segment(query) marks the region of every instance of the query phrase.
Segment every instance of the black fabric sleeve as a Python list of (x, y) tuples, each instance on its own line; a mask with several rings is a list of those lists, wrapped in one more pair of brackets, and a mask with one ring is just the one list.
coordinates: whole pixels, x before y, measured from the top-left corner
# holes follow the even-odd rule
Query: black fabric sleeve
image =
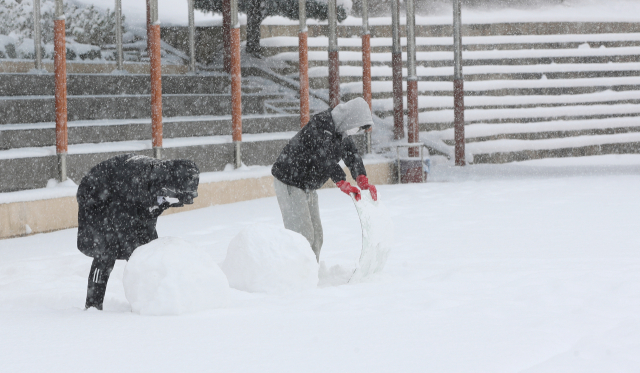
[(330, 170), (330, 176), (331, 180), (335, 183), (346, 180), (346, 175), (339, 164), (337, 163), (335, 164), (334, 164)]
[(343, 159), (346, 165), (349, 169), (354, 180), (360, 175), (366, 175), (366, 170), (363, 163), (362, 159), (359, 154), (356, 146), (353, 140), (349, 136), (343, 140)]

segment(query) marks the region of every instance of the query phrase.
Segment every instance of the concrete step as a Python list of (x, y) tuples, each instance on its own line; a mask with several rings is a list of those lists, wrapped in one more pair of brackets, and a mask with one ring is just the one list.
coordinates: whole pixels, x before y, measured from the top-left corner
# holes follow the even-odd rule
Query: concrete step
[(504, 163), (536, 159), (549, 158), (575, 157), (614, 154), (640, 154), (640, 132), (629, 133), (603, 135), (581, 136), (557, 139), (525, 140), (503, 140), (489, 141), (467, 144), (466, 149), (473, 158), (473, 163), (477, 164), (486, 163)]
[[(148, 74), (125, 74), (121, 75), (105, 74), (67, 74), (67, 94), (72, 96), (91, 95), (139, 95), (150, 94), (150, 79)], [(227, 93), (230, 82), (228, 75), (217, 73), (208, 73), (204, 75), (162, 75), (162, 89), (164, 94), (218, 94)], [(0, 96), (50, 96), (54, 94), (54, 74), (0, 74)]]
[[(68, 144), (73, 144), (115, 142), (151, 139), (151, 122), (149, 118), (134, 120), (114, 120), (74, 121), (68, 122)], [(232, 124), (230, 116), (198, 116), (194, 117), (163, 117), (163, 139), (204, 136), (226, 136), (231, 135)], [(20, 124), (11, 124), (0, 126), (0, 150), (16, 148), (38, 147), (51, 146), (55, 144), (55, 122)], [(299, 115), (279, 115), (263, 116), (248, 115), (242, 117), (243, 134), (252, 134), (295, 131), (299, 129)]]
[[(552, 139), (573, 137), (582, 136), (605, 135), (632, 133), (640, 132), (640, 127), (636, 126), (631, 127), (610, 128), (600, 129), (572, 130), (563, 130), (540, 132), (507, 133), (490, 136), (465, 138), (466, 144), (477, 142), (501, 140), (533, 140)], [(447, 145), (454, 146), (455, 142), (452, 138), (451, 140), (443, 140)], [(639, 118), (633, 117), (637, 120)]]
[[(555, 79), (478, 81), (464, 82), (465, 96), (507, 96), (530, 95), (569, 95), (593, 93), (607, 90), (618, 91), (640, 90), (640, 77), (616, 77), (614, 78)], [(419, 81), (418, 86), (419, 94), (423, 96), (451, 96), (453, 92), (453, 84), (449, 82), (435, 82)], [(392, 81), (376, 81), (372, 83), (373, 99), (383, 99), (392, 97)], [(362, 96), (362, 85), (359, 81), (354, 83), (344, 83), (340, 85), (342, 99), (349, 99)], [(406, 82), (403, 82), (403, 91), (406, 92)]]
[[(623, 47), (619, 48), (574, 49), (514, 50), (470, 51), (463, 52), (464, 66), (487, 65), (535, 65), (556, 63), (557, 64), (604, 63), (628, 63), (640, 61), (640, 47)], [(418, 66), (430, 67), (453, 66), (453, 54), (449, 52), (418, 52), (416, 57)], [(362, 56), (360, 52), (340, 52), (341, 66), (361, 66)], [(311, 51), (309, 55), (309, 67), (328, 66), (327, 52)], [(391, 53), (371, 53), (372, 66), (391, 65)], [(297, 68), (298, 58), (298, 52), (284, 52), (270, 58), (286, 62)], [(403, 60), (406, 64), (406, 53), (403, 53)]]
[[(591, 48), (605, 48), (636, 47), (640, 46), (640, 41), (609, 41), (605, 42), (570, 42), (548, 43), (515, 44), (497, 44), (493, 45), (483, 44), (468, 44), (463, 46), (463, 51), (482, 51), (505, 50), (529, 50), (534, 49), (538, 50), (555, 49), (577, 49), (583, 47), (587, 44)], [(298, 53), (298, 45), (294, 46), (271, 46), (263, 47), (263, 53), (264, 57), (272, 57), (282, 53)], [(416, 51), (420, 53), (445, 52), (453, 53), (453, 45), (416, 45)], [(392, 48), (391, 43), (388, 45), (371, 46), (370, 53), (392, 53)], [(346, 46), (339, 46), (339, 52), (347, 52), (360, 53), (362, 49), (361, 45), (348, 45)], [(308, 46), (308, 52), (326, 52), (328, 46)], [(402, 45), (401, 50), (406, 53), (406, 45)]]
[[(491, 124), (504, 123), (522, 123), (545, 122), (553, 120), (572, 120), (589, 119), (610, 118), (633, 117), (639, 119), (640, 115), (640, 106), (635, 103), (630, 104), (602, 105), (571, 105), (551, 107), (537, 107), (506, 109), (475, 109), (465, 110), (465, 124), (470, 125), (477, 123)], [(454, 110), (439, 110), (419, 113), (420, 130), (439, 130), (453, 127)]]
[(289, 99), (287, 100), (271, 100), (265, 103), (265, 108), (266, 106), (268, 112), (279, 113), (298, 114), (299, 117), (300, 105), (299, 100), (293, 100)]
[[(607, 63), (601, 64), (597, 63), (579, 64), (557, 64), (516, 65), (485, 65), (463, 66), (463, 71), (465, 78), (476, 79), (475, 76), (494, 75), (514, 75), (543, 74), (549, 78), (557, 74), (579, 74), (584, 73), (589, 74), (617, 72), (624, 73), (628, 71), (638, 71), (638, 64), (634, 63)], [(453, 73), (453, 66), (447, 66), (445, 67), (417, 67), (416, 72), (419, 78), (434, 80), (442, 76), (444, 80), (450, 80)], [(372, 68), (372, 79), (377, 80), (386, 80), (392, 76), (392, 69), (390, 65), (378, 66)], [(362, 67), (358, 66), (340, 66), (340, 78), (357, 77), (362, 77)], [(315, 68), (309, 70), (309, 77), (324, 77), (328, 76), (328, 68), (323, 66)], [(403, 76), (407, 76), (407, 69), (403, 68)]]
[[(68, 96), (68, 119), (72, 121), (83, 120), (110, 119), (136, 119), (150, 117), (150, 95), (118, 95), (116, 96)], [(168, 117), (231, 114), (231, 96), (227, 94), (165, 94), (162, 99), (163, 115)], [(48, 122), (55, 120), (55, 101), (53, 96), (14, 96), (12, 97), (0, 97), (0, 110), (3, 114), (0, 118), (0, 125), (5, 124)], [(251, 93), (242, 95), (242, 102), (243, 114), (264, 114), (264, 101), (281, 97), (277, 94), (271, 94)]]
[[(0, 174), (14, 176), (10, 178), (1, 178), (0, 183), (0, 192), (5, 192), (45, 187), (49, 179), (56, 178), (57, 168), (57, 158), (54, 147), (39, 148), (15, 149), (0, 151)], [(201, 172), (220, 171), (228, 164), (232, 164), (234, 159), (234, 146), (230, 136), (222, 137), (198, 137), (191, 141), (183, 139), (168, 139), (164, 141), (163, 159), (190, 159), (195, 162)], [(118, 154), (131, 153), (152, 156), (150, 141), (127, 141), (112, 143), (71, 145), (67, 157), (68, 177), (78, 183), (86, 173), (96, 164)], [(279, 138), (270, 134), (270, 139), (251, 138), (253, 135), (246, 135), (242, 147), (244, 163), (248, 165), (268, 165), (273, 163), (281, 150), (295, 132), (286, 133)]]
[[(529, 21), (523, 22), (464, 23), (462, 29), (463, 41), (466, 37), (479, 36), (502, 36), (519, 35), (544, 36), (564, 34), (568, 35), (591, 34), (598, 34), (602, 33), (615, 34), (636, 33), (640, 32), (640, 25), (634, 22), (542, 22)], [(415, 32), (417, 36), (428, 35), (432, 37), (452, 37), (452, 25), (448, 18), (445, 22), (432, 24), (422, 24), (418, 21)], [(297, 36), (299, 28), (298, 24), (285, 25), (261, 24), (261, 34), (263, 38), (283, 36)], [(372, 38), (391, 38), (391, 32), (390, 17), (385, 19), (371, 18), (369, 24), (370, 31)], [(362, 28), (357, 18), (351, 22), (338, 25), (337, 32), (339, 38), (359, 38), (362, 33)], [(328, 26), (324, 24), (308, 24), (308, 38), (328, 36)], [(407, 34), (403, 23), (400, 28), (400, 32), (403, 37)]]
[[(634, 104), (640, 103), (640, 91), (622, 91), (618, 92), (606, 90), (599, 92), (587, 94), (544, 96), (529, 95), (517, 96), (465, 96), (465, 109), (508, 109), (531, 108), (562, 107), (569, 105), (601, 105)], [(421, 112), (429, 112), (453, 108), (453, 96), (418, 96), (418, 107)], [(385, 117), (392, 115), (393, 109), (393, 98), (372, 100), (372, 109), (378, 116)], [(406, 114), (407, 108), (406, 96), (403, 96), (403, 106)]]
[[(640, 76), (640, 69), (638, 70), (589, 71), (576, 71), (556, 72), (542, 73), (538, 72), (506, 73), (486, 73), (474, 74), (465, 72), (464, 78), (465, 82), (482, 81), (509, 80), (530, 80), (553, 79), (576, 79), (618, 77), (636, 77)], [(417, 80), (427, 82), (453, 82), (453, 75), (420, 75)], [(326, 76), (315, 76), (309, 79), (310, 88), (315, 89), (328, 89), (328, 75)], [(362, 76), (340, 76), (340, 83), (357, 83), (362, 84)], [(377, 82), (392, 81), (392, 75), (372, 76), (372, 82)], [(289, 77), (294, 79), (294, 76)]]
[[(57, 168), (57, 158), (54, 145), (49, 147), (18, 148), (0, 151), (0, 174), (13, 176), (0, 179), (0, 192), (5, 192), (45, 187), (49, 179), (56, 178)], [(167, 139), (163, 141), (163, 159), (189, 159), (194, 161), (201, 172), (221, 171), (234, 161), (234, 146), (231, 135), (215, 136)], [(151, 142), (147, 140), (141, 141), (128, 141), (92, 144), (84, 144), (70, 145), (67, 158), (68, 177), (78, 183), (90, 168), (100, 162), (118, 154), (131, 153), (152, 156)], [(251, 134), (243, 135), (242, 149), (243, 163), (247, 165), (272, 165), (282, 149), (297, 131)], [(364, 149), (364, 136), (355, 136), (356, 144), (361, 153)]]
[[(469, 51), (536, 49), (560, 49), (597, 48), (603, 47), (608, 48), (640, 46), (640, 33), (610, 33), (609, 34), (543, 35), (511, 35), (489, 36), (473, 36), (463, 37), (463, 50)], [(261, 38), (261, 44), (265, 56), (271, 56), (284, 52), (298, 52), (298, 38), (294, 36), (281, 36), (270, 38)], [(416, 37), (416, 51), (421, 52), (453, 51), (452, 37), (448, 37)], [(371, 53), (391, 53), (392, 38), (377, 37), (371, 39)], [(360, 37), (353, 38), (338, 38), (338, 44), (340, 51), (360, 52), (362, 46)], [(328, 46), (328, 37), (308, 38), (308, 51), (326, 51)], [(406, 39), (402, 38), (401, 42), (403, 52), (406, 52)]]
[[(494, 124), (476, 124), (465, 126), (465, 136), (467, 159), (475, 163), (504, 163), (532, 159), (597, 155), (640, 153), (640, 122), (637, 117), (628, 117), (624, 118), (614, 118), (562, 121), (551, 121), (526, 124), (516, 123)], [(452, 156), (454, 144), (453, 137), (453, 128), (440, 131), (421, 132), (420, 138), (437, 152)]]
[[(116, 65), (114, 61), (90, 62), (79, 61), (77, 60), (71, 61), (67, 60), (67, 74), (110, 74), (116, 69)], [(34, 61), (21, 59), (0, 59), (0, 73), (16, 73), (25, 74), (34, 69)], [(149, 63), (135, 62), (125, 61), (123, 66), (125, 70), (132, 74), (149, 74), (150, 68)], [(183, 74), (188, 74), (188, 66), (181, 64), (171, 64), (163, 62), (162, 71), (162, 75)], [(44, 59), (43, 62), (43, 68), (50, 73), (54, 73), (54, 68), (53, 61)]]
[[(591, 86), (559, 87), (523, 88), (510, 88), (494, 89), (467, 91), (465, 93), (465, 97), (480, 96), (502, 96), (506, 97), (515, 96), (549, 96), (572, 95), (594, 94), (609, 90), (619, 92), (640, 90), (640, 85), (619, 85), (599, 86), (595, 84)], [(425, 96), (432, 95), (433, 97), (452, 96), (452, 91), (443, 90), (441, 91), (436, 91), (420, 92), (420, 94)], [(373, 100), (392, 98), (392, 92), (381, 92), (373, 94)], [(340, 96), (344, 102), (354, 98), (363, 96), (362, 94), (354, 93), (345, 93)]]
[[(627, 117), (614, 117), (599, 119), (567, 120), (556, 120), (524, 124), (515, 122), (500, 124), (470, 124), (465, 126), (465, 140), (466, 144), (477, 142), (501, 140), (507, 139), (512, 140), (536, 140), (584, 136), (635, 133), (640, 132), (640, 121), (638, 116), (631, 116)], [(432, 131), (425, 134), (429, 138), (438, 138), (450, 146), (454, 146), (454, 133), (453, 128), (439, 131)]]
[[(502, 58), (464, 59), (463, 66), (506, 65), (529, 65), (552, 64), (593, 64), (616, 63), (635, 63), (640, 62), (640, 56), (636, 55), (632, 55), (620, 54), (621, 55), (599, 56), (568, 56), (546, 57), (545, 56), (525, 58), (508, 57)], [(453, 59), (435, 59), (429, 60), (422, 58), (418, 58), (417, 63), (417, 67), (449, 67), (453, 66)], [(287, 60), (286, 62), (291, 66), (281, 72), (286, 75), (298, 71), (297, 61)], [(324, 59), (315, 59), (309, 61), (309, 68), (324, 66), (328, 66), (328, 61)], [(341, 66), (361, 66), (361, 59), (346, 59), (341, 61)], [(382, 59), (371, 62), (372, 67), (383, 66), (391, 66), (390, 53), (389, 55), (389, 61)], [(403, 58), (403, 65), (406, 66), (406, 59)]]

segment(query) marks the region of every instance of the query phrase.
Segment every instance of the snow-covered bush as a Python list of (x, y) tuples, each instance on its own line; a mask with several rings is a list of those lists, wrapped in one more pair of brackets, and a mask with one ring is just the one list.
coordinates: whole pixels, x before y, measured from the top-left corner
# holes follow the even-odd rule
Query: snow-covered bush
[[(0, 0), (0, 35), (7, 36), (4, 39), (0, 38), (0, 58), (33, 58), (33, 0), (23, 0), (19, 3), (15, 0)], [(109, 9), (105, 10), (92, 6), (88, 6), (64, 3), (66, 34), (69, 44), (101, 46), (115, 43), (115, 13)], [(41, 19), (42, 41), (44, 45), (53, 44), (53, 28), (55, 16), (55, 0), (41, 0)], [(72, 60), (78, 57), (85, 59), (94, 59), (100, 57), (100, 48), (84, 47), (85, 53), (78, 53), (75, 48), (68, 48), (67, 58)], [(46, 52), (46, 46), (44, 58), (52, 58), (52, 55)], [(30, 43), (31, 48), (19, 46)]]
[(69, 25), (67, 25), (67, 36), (72, 36), (79, 43), (95, 45), (115, 44), (115, 25), (116, 21), (114, 12), (108, 9), (105, 11), (92, 6), (81, 8), (72, 4), (72, 6), (68, 6), (68, 10), (65, 10), (66, 18)]

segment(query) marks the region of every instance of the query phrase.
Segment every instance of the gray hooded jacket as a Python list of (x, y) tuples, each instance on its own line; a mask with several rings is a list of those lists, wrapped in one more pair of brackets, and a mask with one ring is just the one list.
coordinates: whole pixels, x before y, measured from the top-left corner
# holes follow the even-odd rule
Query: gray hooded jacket
[(343, 159), (354, 179), (361, 175), (366, 175), (366, 171), (356, 146), (352, 139), (344, 133), (348, 131), (372, 124), (371, 115), (368, 106), (364, 100), (359, 98), (337, 106), (333, 110), (329, 109), (313, 116), (307, 125), (296, 134), (284, 148), (272, 168), (272, 175), (281, 182), (304, 190), (318, 190), (330, 177), (335, 183), (346, 179), (346, 175), (338, 163)]
[(352, 131), (367, 126), (373, 126), (372, 114), (366, 101), (362, 98), (357, 98), (338, 105), (330, 112), (337, 132), (344, 134), (353, 134)]

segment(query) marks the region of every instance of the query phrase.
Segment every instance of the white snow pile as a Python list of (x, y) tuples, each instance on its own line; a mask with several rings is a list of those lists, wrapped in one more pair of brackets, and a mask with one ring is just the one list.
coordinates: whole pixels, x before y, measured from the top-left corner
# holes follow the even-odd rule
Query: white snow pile
[(277, 226), (266, 224), (255, 224), (247, 227), (232, 239), (228, 247), (226, 259), (221, 266), (229, 281), (230, 286), (239, 290), (250, 292), (260, 292), (282, 294), (316, 288), (318, 284), (318, 266), (315, 255), (305, 237), (300, 234)]
[(124, 271), (123, 283), (126, 297), (134, 312), (145, 315), (176, 315), (223, 307), (229, 302), (229, 287), (227, 279), (210, 255), (191, 243), (177, 237), (162, 237), (136, 249), (129, 260)]

